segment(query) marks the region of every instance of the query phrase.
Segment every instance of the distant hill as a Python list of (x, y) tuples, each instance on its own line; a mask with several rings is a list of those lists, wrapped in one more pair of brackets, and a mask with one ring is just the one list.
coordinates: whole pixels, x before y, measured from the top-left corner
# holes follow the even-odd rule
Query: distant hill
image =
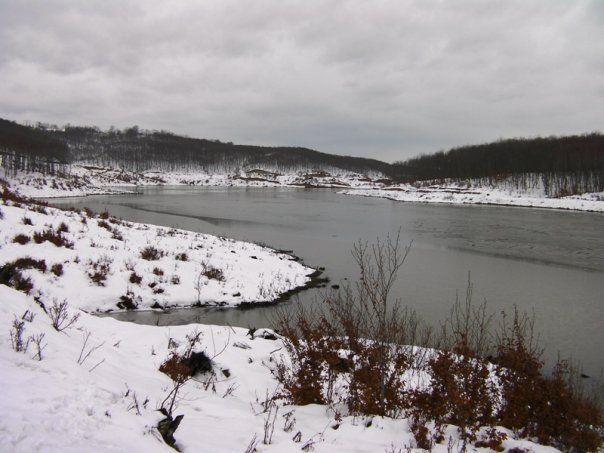
[(522, 138), (508, 139), (485, 144), (465, 146), (418, 157), (401, 162), (396, 162), (392, 165), (391, 174), (398, 182), (410, 182), (420, 180), (443, 179), (447, 178), (458, 179), (489, 177), (526, 173), (582, 173), (589, 172), (604, 173), (604, 135), (597, 133), (559, 137), (550, 137), (526, 139)]
[(360, 173), (387, 173), (391, 165), (379, 160), (329, 154), (301, 147), (273, 147), (241, 145), (213, 140), (190, 138), (163, 131), (142, 131), (135, 127), (122, 130), (111, 129), (106, 132), (94, 127), (69, 126), (62, 128), (40, 125), (29, 127), (1, 119), (0, 146), (8, 152), (72, 163), (87, 163), (112, 167), (137, 172), (150, 171), (184, 171), (232, 172), (238, 169), (261, 168), (284, 172), (315, 169), (348, 171)]

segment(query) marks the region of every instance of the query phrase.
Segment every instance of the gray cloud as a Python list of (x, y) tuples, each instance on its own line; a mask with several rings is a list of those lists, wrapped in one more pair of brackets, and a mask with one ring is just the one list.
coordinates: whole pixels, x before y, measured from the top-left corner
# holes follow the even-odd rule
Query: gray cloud
[(125, 1), (46, 1), (0, 0), (0, 116), (12, 119), (124, 127), (134, 124), (151, 129), (167, 129), (197, 137), (219, 138), (242, 143), (300, 145), (325, 151), (393, 160), (449, 147), (505, 137), (571, 133), (601, 130), (604, 114), (604, 8), (601, 1), (462, 1), (452, 2), (409, 0), (383, 1), (242, 1), (227, 0), (203, 2)]

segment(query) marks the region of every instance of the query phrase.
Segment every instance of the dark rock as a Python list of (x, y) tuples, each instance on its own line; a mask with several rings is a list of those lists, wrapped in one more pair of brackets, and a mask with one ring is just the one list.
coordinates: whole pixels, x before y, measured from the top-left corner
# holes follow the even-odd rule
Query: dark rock
[(174, 436), (174, 432), (176, 431), (184, 416), (185, 415), (179, 415), (175, 418), (168, 414), (166, 410), (162, 408), (160, 412), (167, 416), (158, 423), (157, 428), (162, 437), (166, 444), (178, 451), (181, 451), (176, 447), (176, 442)]

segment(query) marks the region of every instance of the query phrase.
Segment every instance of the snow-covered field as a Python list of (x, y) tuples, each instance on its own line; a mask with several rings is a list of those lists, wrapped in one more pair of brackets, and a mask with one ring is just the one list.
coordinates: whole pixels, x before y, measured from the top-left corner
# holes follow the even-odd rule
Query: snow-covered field
[(538, 193), (499, 188), (485, 187), (475, 187), (467, 188), (453, 184), (449, 185), (436, 185), (425, 187), (417, 187), (410, 185), (391, 186), (387, 188), (349, 189), (340, 191), (340, 194), (384, 198), (396, 201), (409, 202), (463, 204), (483, 204), (573, 210), (600, 212), (604, 212), (604, 193), (594, 193), (558, 198), (548, 198)]
[(67, 299), (72, 306), (89, 311), (104, 311), (135, 307), (141, 309), (207, 304), (233, 306), (243, 303), (266, 302), (274, 300), (284, 293), (307, 284), (314, 270), (299, 263), (290, 256), (255, 244), (186, 231), (150, 225), (130, 223), (104, 215), (89, 215), (83, 212), (70, 212), (48, 207), (40, 209), (31, 204), (14, 205), (10, 201), (1, 206), (0, 231), (0, 265), (26, 257), (43, 261), (44, 266), (22, 270), (23, 275), (31, 280), (33, 292), (43, 300)]
[[(345, 416), (337, 423), (332, 409), (320, 405), (293, 406), (278, 402), (269, 413), (264, 411), (263, 403), (274, 394), (278, 384), (270, 371), (285, 354), (282, 341), (262, 338), (264, 331), (258, 331), (251, 337), (245, 329), (200, 325), (161, 327), (136, 325), (107, 318), (99, 318), (83, 312), (73, 326), (61, 332), (52, 328), (50, 316), (31, 297), (0, 284), (0, 384), (2, 391), (0, 402), (0, 450), (5, 451), (26, 452), (49, 451), (75, 452), (90, 451), (126, 451), (167, 452), (174, 451), (163, 442), (156, 427), (163, 417), (158, 410), (172, 388), (172, 380), (158, 369), (172, 351), (183, 351), (187, 343), (186, 336), (196, 332), (201, 333), (201, 341), (195, 350), (204, 351), (213, 361), (213, 372), (198, 375), (181, 388), (173, 415), (185, 415), (174, 435), (178, 447), (184, 452), (245, 452), (255, 437), (257, 452), (313, 451), (318, 452), (386, 452), (413, 451), (416, 444), (407, 419), (370, 418)], [(41, 361), (35, 342), (30, 342), (26, 352), (13, 351), (9, 330), (16, 319), (24, 329), (22, 339), (43, 335)], [(434, 445), (434, 452), (458, 451), (461, 447), (455, 426), (445, 430), (445, 442)], [(513, 440), (511, 432), (501, 429), (511, 435), (503, 444), (504, 449), (518, 448), (536, 452), (558, 451), (523, 440)], [(264, 444), (266, 420), (274, 423), (270, 443)], [(70, 307), (69, 318), (78, 311)]]

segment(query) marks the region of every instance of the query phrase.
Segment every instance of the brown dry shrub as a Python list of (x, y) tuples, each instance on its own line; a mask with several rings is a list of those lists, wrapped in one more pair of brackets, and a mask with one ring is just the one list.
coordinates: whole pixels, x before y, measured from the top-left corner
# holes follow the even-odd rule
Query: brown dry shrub
[(62, 263), (57, 263), (52, 265), (50, 271), (55, 275), (58, 277), (62, 276), (64, 272)]
[(17, 234), (13, 239), (12, 243), (17, 243), (21, 245), (24, 245), (30, 242), (31, 238), (28, 236), (24, 234)]
[(73, 243), (68, 240), (63, 236), (61, 232), (57, 232), (50, 227), (42, 232), (35, 232), (33, 236), (34, 242), (40, 244), (46, 241), (50, 242), (58, 247), (63, 247), (73, 249)]
[(188, 257), (187, 253), (183, 252), (181, 253), (176, 254), (175, 259), (180, 261), (184, 261), (184, 262), (188, 261)]
[(151, 261), (159, 260), (163, 255), (163, 253), (158, 249), (152, 246), (148, 246), (144, 248), (143, 248), (140, 253), (141, 258), (146, 260)]
[(507, 325), (504, 316), (497, 342), (497, 353), (495, 360), (498, 365), (497, 374), (502, 386), (503, 403), (499, 415), (499, 423), (515, 431), (520, 437), (536, 437), (539, 442), (567, 450), (594, 451), (601, 447), (604, 440), (602, 409), (592, 400), (585, 395), (577, 377), (577, 370), (564, 360), (558, 360), (550, 376), (543, 375), (542, 352), (535, 343), (533, 331), (534, 320), (525, 315), (520, 315), (516, 309), (511, 324)]
[(113, 228), (111, 226), (107, 221), (103, 220), (99, 220), (97, 223), (97, 225), (101, 228), (103, 228), (110, 232), (112, 232)]
[(135, 284), (140, 284), (142, 281), (142, 277), (137, 274), (134, 271), (130, 273), (129, 282)]
[(159, 370), (163, 373), (169, 376), (174, 382), (178, 383), (182, 383), (187, 381), (192, 375), (192, 371), (191, 367), (184, 363), (181, 356), (177, 352), (172, 352), (168, 358), (160, 365)]
[(202, 274), (209, 279), (213, 279), (221, 282), (225, 281), (225, 278), (222, 270), (214, 267), (210, 265), (205, 265)]
[(164, 275), (164, 271), (160, 268), (158, 267), (154, 267), (153, 271), (152, 271), (154, 275), (158, 276), (162, 276)]
[(329, 326), (325, 324), (325, 318), (314, 319), (300, 306), (297, 315), (286, 320), (280, 321), (280, 331), (286, 339), (285, 343), (292, 360), (292, 368), (287, 367), (283, 362), (279, 364), (276, 371), (276, 376), (284, 388), (285, 392), (284, 396), (296, 405), (317, 404), (324, 404), (330, 400), (329, 395), (324, 395), (324, 389), (333, 383), (333, 373), (329, 363), (336, 363), (339, 359), (337, 355), (338, 346), (335, 341), (335, 337), (327, 333)]
[(101, 256), (98, 260), (89, 260), (89, 268), (87, 272), (90, 280), (99, 286), (104, 286), (110, 271), (111, 264), (112, 260), (107, 256)]

